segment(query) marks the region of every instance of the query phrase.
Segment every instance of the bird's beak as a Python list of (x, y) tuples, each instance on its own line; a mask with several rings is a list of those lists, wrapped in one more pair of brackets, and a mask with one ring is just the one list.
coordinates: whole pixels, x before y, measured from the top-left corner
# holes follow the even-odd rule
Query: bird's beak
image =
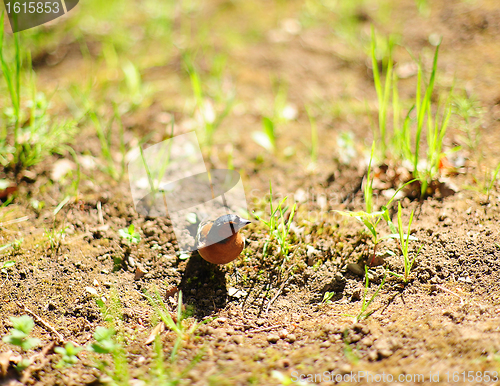
[(242, 229), (242, 228), (251, 223), (251, 221), (244, 219), (240, 219), (238, 226), (238, 230)]

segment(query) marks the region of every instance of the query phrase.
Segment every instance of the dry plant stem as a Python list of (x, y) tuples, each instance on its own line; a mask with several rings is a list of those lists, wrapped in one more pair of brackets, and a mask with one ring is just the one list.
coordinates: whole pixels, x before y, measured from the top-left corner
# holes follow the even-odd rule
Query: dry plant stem
[(104, 222), (102, 209), (102, 205), (100, 201), (98, 201), (97, 205), (98, 215), (99, 221), (101, 225), (104, 225)]
[(269, 302), (266, 308), (265, 314), (268, 314), (270, 307), (272, 304), (279, 296), (290, 279), (291, 277), (290, 275), (289, 277), (283, 284), (280, 288), (277, 293)]
[(165, 331), (166, 326), (165, 326), (164, 322), (161, 322), (155, 326), (152, 330), (149, 336), (144, 343), (146, 345), (148, 345), (155, 341), (156, 336), (161, 334), (161, 333)]
[(247, 333), (254, 333), (267, 331), (272, 330), (277, 328), (281, 328), (286, 326), (283, 323), (282, 325), (278, 325), (274, 326), (260, 328), (252, 330), (247, 331)]
[[(444, 292), (446, 292), (455, 296), (460, 299), (461, 303), (462, 304), (466, 303), (466, 302), (463, 297), (458, 294), (457, 293), (446, 288), (440, 285), (436, 285), (436, 288), (438, 288)], [(481, 307), (486, 307), (486, 306), (477, 302), (471, 301), (469, 299), (470, 304), (474, 304)]]
[(373, 265), (373, 263), (375, 259), (376, 255), (377, 247), (378, 247), (378, 243), (376, 244), (375, 244), (372, 258), (369, 265), (371, 268)]
[[(29, 379), (34, 371), (38, 371), (42, 369), (49, 362), (49, 358), (47, 358), (47, 354), (54, 349), (55, 342), (51, 342), (45, 346), (40, 352), (32, 356), (29, 360), (31, 364), (24, 371), (21, 380), (21, 384), (26, 384)], [(40, 357), (40, 364), (34, 367), (33, 363)]]
[(245, 331), (251, 328), (258, 328), (254, 325), (238, 324), (233, 324), (230, 326), (236, 327), (243, 328)]
[(454, 292), (440, 285), (436, 285), (436, 288), (438, 288), (442, 290), (444, 292), (446, 292), (455, 296), (460, 299), (461, 303), (464, 303), (464, 299), (461, 296)]
[(13, 224), (22, 222), (27, 221), (29, 220), (29, 216), (25, 216), (17, 219), (11, 220), (1, 223), (0, 222), (0, 227)]
[(17, 301), (17, 305), (30, 315), (40, 324), (55, 335), (56, 335), (60, 343), (65, 343), (66, 341), (62, 335), (53, 327), (47, 322), (40, 317), (29, 309), (23, 304)]

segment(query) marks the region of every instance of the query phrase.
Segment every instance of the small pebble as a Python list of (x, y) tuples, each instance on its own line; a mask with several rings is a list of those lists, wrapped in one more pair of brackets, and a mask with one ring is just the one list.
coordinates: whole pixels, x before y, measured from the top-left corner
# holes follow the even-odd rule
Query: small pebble
[(257, 325), (260, 326), (264, 325), (266, 322), (266, 320), (262, 318), (259, 318), (256, 322)]
[(338, 372), (341, 374), (345, 374), (350, 373), (352, 369), (351, 365), (344, 363), (339, 365)]
[(376, 361), (378, 358), (378, 354), (376, 350), (373, 350), (368, 353), (368, 359), (371, 361)]
[(280, 339), (280, 337), (276, 334), (270, 334), (267, 336), (267, 340), (269, 343), (273, 343), (273, 344), (277, 343)]
[(288, 335), (288, 331), (285, 329), (284, 329), (280, 331), (279, 334), (280, 338), (282, 339), (286, 339), (286, 338)]
[(377, 349), (378, 355), (381, 358), (386, 358), (390, 357), (393, 353), (393, 351), (391, 348), (391, 343), (386, 339), (379, 339), (374, 343), (374, 348)]
[(354, 331), (362, 333), (363, 335), (367, 335), (370, 331), (368, 327), (369, 326), (364, 325), (360, 323), (357, 323), (353, 325), (353, 329)]
[(94, 296), (98, 296), (98, 294), (97, 290), (91, 287), (85, 287), (85, 290), (90, 294)]
[(237, 344), (240, 345), (242, 344), (244, 340), (243, 336), (239, 335), (235, 335), (232, 337), (232, 341)]
[(362, 289), (360, 288), (356, 288), (352, 293), (350, 301), (356, 301), (361, 300), (362, 293)]
[(109, 258), (110, 258), (110, 254), (105, 254), (97, 257), (98, 261), (103, 261)]
[(354, 274), (359, 275), (357, 276), (362, 276), (366, 273), (365, 272), (363, 268), (360, 264), (355, 264), (351, 263), (347, 265), (347, 269)]
[(291, 367), (290, 366), (291, 364), (289, 359), (283, 358), (285, 359), (280, 359), (277, 363), (278, 367), (285, 368)]
[(325, 333), (329, 334), (332, 333), (336, 333), (338, 332), (338, 328), (332, 324), (327, 324), (323, 326), (322, 325), (322, 329)]
[(386, 358), (390, 357), (393, 353), (392, 350), (386, 349), (381, 349), (379, 350), (378, 351), (378, 355), (382, 358)]

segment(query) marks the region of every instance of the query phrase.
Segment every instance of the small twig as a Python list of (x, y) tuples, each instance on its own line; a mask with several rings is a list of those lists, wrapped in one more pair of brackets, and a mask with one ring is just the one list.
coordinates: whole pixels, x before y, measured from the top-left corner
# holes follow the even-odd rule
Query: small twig
[(102, 210), (102, 205), (100, 201), (98, 201), (97, 206), (98, 214), (98, 218), (101, 225), (104, 225), (104, 222)]
[(17, 219), (7, 221), (0, 223), (0, 227), (4, 227), (2, 226), (18, 223), (23, 222), (29, 220), (29, 216), (25, 216)]
[(470, 303), (468, 304), (473, 304), (479, 307), (488, 307), (485, 305), (469, 299), (465, 300), (464, 299), (463, 297), (456, 293), (440, 285), (436, 285), (436, 288), (438, 288), (445, 292), (449, 293), (459, 298), (461, 302), (461, 304)]
[(283, 323), (282, 325), (278, 325), (274, 326), (260, 328), (252, 330), (247, 331), (247, 333), (253, 333), (267, 331), (272, 330), (278, 328), (285, 327), (285, 325)]
[(464, 299), (459, 295), (456, 293), (440, 285), (436, 285), (436, 288), (438, 288), (445, 292), (449, 293), (457, 297), (461, 300), (462, 303), (464, 303)]
[(373, 256), (370, 262), (369, 266), (372, 267), (373, 265), (374, 259), (375, 261), (376, 253), (378, 244), (377, 242), (374, 246)]
[(284, 286), (282, 286), (278, 291), (276, 295), (269, 301), (267, 306), (266, 309), (265, 314), (268, 314), (270, 307), (272, 304), (278, 297), (281, 293), (284, 288)]
[(269, 311), (270, 307), (275, 300), (277, 299), (292, 276), (289, 276), (287, 279), (280, 288), (277, 293), (268, 303), (265, 313), (266, 315)]
[[(55, 342), (51, 342), (47, 345), (38, 353), (29, 358), (30, 364), (24, 371), (21, 381), (23, 384), (27, 384), (27, 382), (30, 378), (33, 372), (39, 371), (50, 361), (47, 357), (48, 353), (54, 349)], [(40, 359), (40, 363), (37, 365), (33, 365), (37, 359)]]
[(66, 341), (62, 335), (53, 327), (51, 325), (29, 309), (23, 304), (17, 301), (17, 305), (32, 316), (36, 321), (48, 330), (55, 334), (59, 340), (59, 342), (63, 343), (66, 342)]
[(235, 327), (242, 328), (246, 330), (252, 328), (256, 328), (256, 327), (252, 325), (242, 324), (233, 324), (230, 326)]

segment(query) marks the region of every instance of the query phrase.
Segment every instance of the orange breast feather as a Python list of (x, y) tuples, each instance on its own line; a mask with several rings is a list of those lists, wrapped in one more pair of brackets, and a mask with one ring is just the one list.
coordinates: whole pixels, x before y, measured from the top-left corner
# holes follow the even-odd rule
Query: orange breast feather
[(234, 260), (239, 256), (242, 251), (244, 247), (244, 237), (239, 233), (237, 233), (222, 242), (216, 243), (199, 249), (199, 252), (202, 258), (211, 263), (216, 264), (226, 264)]

